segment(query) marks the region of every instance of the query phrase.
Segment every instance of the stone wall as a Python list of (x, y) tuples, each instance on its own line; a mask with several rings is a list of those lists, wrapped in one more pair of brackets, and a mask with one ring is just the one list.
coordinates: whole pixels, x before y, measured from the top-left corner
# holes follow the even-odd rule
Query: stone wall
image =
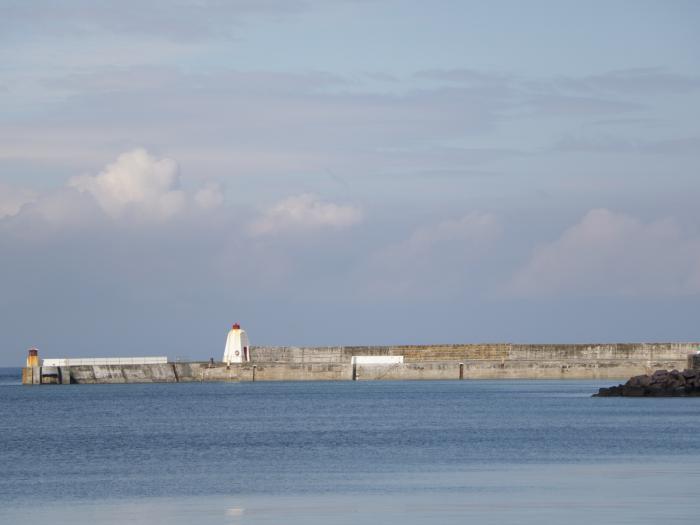
[[(135, 365), (102, 365), (59, 367), (24, 369), (22, 378), (25, 384), (66, 384), (217, 381), (336, 380), (379, 380), (460, 379), (460, 373), (464, 379), (617, 379), (651, 372), (658, 369), (682, 369), (688, 366), (689, 355), (697, 350), (698, 343), (641, 343), (637, 344), (592, 344), (554, 345), (494, 344), (320, 347), (251, 347), (251, 363), (228, 366), (222, 363), (197, 362)], [(351, 365), (351, 356), (382, 356), (404, 356), (404, 363), (387, 365), (363, 364)]]
[(688, 355), (688, 359), (687, 366), (688, 369), (696, 370), (700, 370), (700, 352)]
[(494, 344), (416, 345), (321, 347), (251, 347), (251, 361), (257, 363), (348, 363), (353, 355), (384, 355), (403, 356), (406, 363), (457, 361), (457, 362), (486, 360), (504, 363), (510, 361), (563, 361), (572, 363), (587, 362), (605, 362), (609, 364), (617, 362), (669, 362), (684, 361), (684, 367), (688, 354), (697, 350), (698, 343), (643, 343), (621, 344), (556, 344), (540, 345), (503, 343)]
[(143, 364), (139, 365), (83, 365), (66, 367), (62, 367), (70, 370), (71, 383), (128, 383), (151, 382), (175, 382), (177, 381), (171, 364)]

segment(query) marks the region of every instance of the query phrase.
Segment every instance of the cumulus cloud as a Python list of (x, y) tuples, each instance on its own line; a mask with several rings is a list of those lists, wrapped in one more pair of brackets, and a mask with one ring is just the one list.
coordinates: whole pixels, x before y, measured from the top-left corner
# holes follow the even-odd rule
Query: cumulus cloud
[(220, 184), (213, 182), (208, 182), (195, 192), (194, 199), (195, 203), (201, 208), (206, 210), (209, 209), (213, 209), (218, 207), (223, 203), (224, 197), (222, 188)]
[(357, 224), (363, 219), (363, 211), (358, 207), (327, 202), (312, 194), (302, 194), (300, 195), (292, 196), (280, 201), (264, 212), (260, 218), (252, 223), (249, 228), (250, 234), (254, 236), (274, 235), (279, 233), (315, 231), (323, 228), (341, 229)]
[(471, 281), (479, 281), (475, 274), (479, 262), (483, 261), (495, 241), (501, 237), (503, 230), (500, 220), (494, 214), (475, 211), (458, 218), (445, 220), (436, 224), (419, 227), (407, 238), (401, 242), (386, 247), (373, 254), (367, 269), (372, 294), (428, 295), (458, 292)]
[(499, 221), (492, 213), (472, 212), (460, 218), (446, 220), (434, 225), (421, 227), (415, 230), (407, 240), (388, 249), (384, 256), (407, 258), (413, 258), (431, 254), (436, 246), (445, 243), (469, 244), (473, 246), (490, 240), (502, 232)]
[(122, 215), (126, 210), (137, 208), (146, 214), (161, 218), (167, 218), (183, 210), (186, 203), (186, 194), (181, 190), (177, 162), (167, 158), (157, 159), (143, 149), (137, 149), (120, 155), (114, 163), (110, 164), (96, 176), (87, 175), (70, 178), (68, 186), (92, 195), (108, 215), (115, 217)]
[(0, 183), (0, 219), (4, 217), (16, 215), (21, 210), (22, 206), (35, 200), (36, 196), (34, 191), (26, 188), (22, 188)]
[(550, 295), (557, 294), (592, 295), (679, 295), (700, 293), (700, 238), (687, 235), (673, 218), (646, 223), (632, 216), (603, 209), (595, 209), (588, 212), (580, 222), (566, 230), (557, 240), (536, 249), (529, 262), (517, 273), (508, 287), (509, 292), (521, 295)]
[(70, 178), (64, 187), (40, 195), (31, 190), (1, 185), (0, 190), (0, 218), (14, 216), (18, 218), (39, 218), (53, 226), (78, 225), (83, 220), (94, 219), (99, 215), (117, 220), (126, 218), (161, 222), (191, 210), (211, 210), (220, 206), (223, 201), (223, 191), (220, 185), (212, 182), (206, 183), (199, 189), (189, 192), (181, 189), (178, 165), (173, 159), (155, 157), (142, 148), (123, 153), (96, 175), (83, 175)]

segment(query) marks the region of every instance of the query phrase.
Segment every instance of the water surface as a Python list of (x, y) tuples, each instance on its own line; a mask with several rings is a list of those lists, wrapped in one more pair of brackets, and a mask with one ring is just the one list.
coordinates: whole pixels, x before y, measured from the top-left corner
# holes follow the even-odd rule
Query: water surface
[(557, 381), (215, 383), (20, 387), (16, 372), (0, 372), (0, 520), (4, 522), (139, 523), (403, 523), (535, 523), (545, 519), (581, 523), (695, 521), (700, 509), (700, 398), (625, 399), (589, 397), (597, 388), (613, 382)]

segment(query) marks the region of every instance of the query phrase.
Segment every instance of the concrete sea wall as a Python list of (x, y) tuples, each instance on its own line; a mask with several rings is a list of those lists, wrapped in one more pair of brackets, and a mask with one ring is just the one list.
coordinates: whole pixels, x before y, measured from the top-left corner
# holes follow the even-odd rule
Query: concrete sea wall
[[(303, 347), (251, 347), (251, 362), (238, 365), (205, 362), (105, 365), (91, 365), (24, 368), (23, 384), (69, 384), (219, 381), (340, 380), (549, 379), (615, 379), (648, 373), (658, 369), (682, 369), (687, 366), (689, 355), (698, 351), (699, 343), (569, 344), (530, 345), (505, 343), (496, 344)], [(404, 363), (353, 363), (354, 356), (402, 356)]]
[(698, 343), (636, 343), (614, 344), (548, 344), (544, 345), (530, 344), (495, 343), (491, 344), (398, 345), (394, 346), (349, 346), (327, 347), (251, 347), (251, 362), (283, 362), (288, 363), (349, 362), (352, 356), (367, 356), (378, 355), (403, 356), (406, 363), (415, 363), (435, 361), (492, 361), (496, 362), (515, 361), (563, 361), (570, 362), (585, 361), (589, 362), (604, 361), (618, 362), (641, 361), (685, 361), (688, 354), (698, 349)]
[(353, 356), (404, 356), (403, 365), (357, 365), (354, 374), (355, 379), (384, 379), (391, 380), (414, 379), (449, 379), (464, 378), (497, 379), (501, 378), (522, 379), (555, 379), (568, 378), (577, 379), (620, 378), (664, 368), (671, 369), (685, 367), (689, 354), (698, 350), (698, 343), (636, 343), (614, 344), (549, 344), (545, 345), (497, 343), (491, 344), (398, 345), (394, 346), (296, 347), (255, 347), (251, 349), (251, 360), (256, 363), (314, 364), (321, 363), (348, 365)]

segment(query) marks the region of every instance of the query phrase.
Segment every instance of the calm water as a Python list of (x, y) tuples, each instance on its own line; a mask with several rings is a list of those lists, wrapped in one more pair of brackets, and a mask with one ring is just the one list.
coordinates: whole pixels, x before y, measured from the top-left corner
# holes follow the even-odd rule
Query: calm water
[(16, 370), (0, 370), (0, 523), (108, 523), (404, 523), (541, 523), (543, 519), (571, 523), (696, 522), (700, 511), (700, 398), (682, 399), (590, 398), (590, 394), (612, 381), (498, 381), (89, 385), (21, 387)]

